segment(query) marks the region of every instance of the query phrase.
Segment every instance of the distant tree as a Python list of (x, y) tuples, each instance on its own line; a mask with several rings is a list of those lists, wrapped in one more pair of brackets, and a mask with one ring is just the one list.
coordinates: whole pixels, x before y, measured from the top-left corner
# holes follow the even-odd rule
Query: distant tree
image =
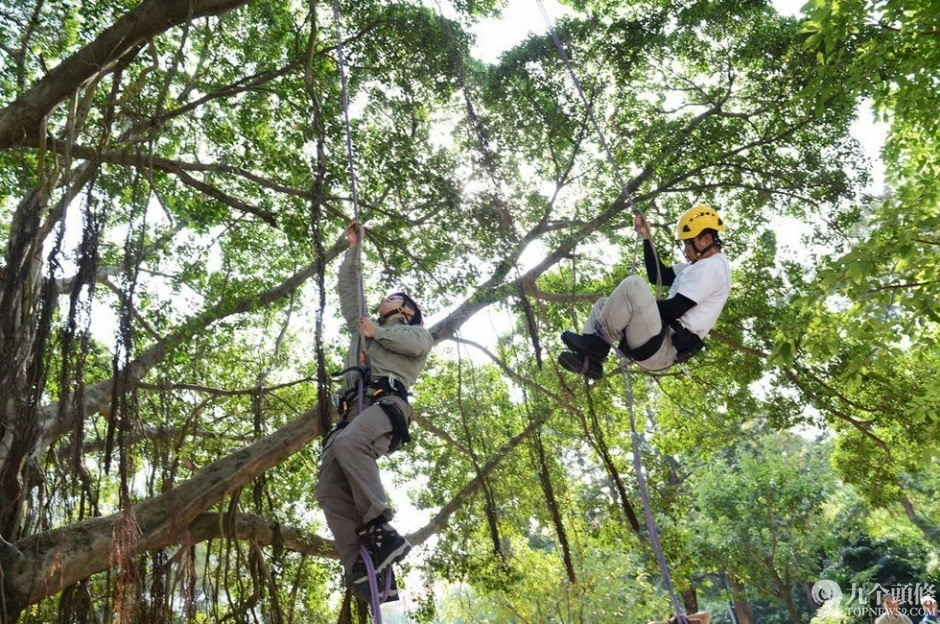
[[(740, 443), (723, 457), (716, 458), (694, 476), (697, 495), (696, 536), (694, 543), (706, 560), (723, 567), (721, 571), (741, 580), (748, 592), (769, 598), (785, 606), (789, 623), (800, 624), (802, 617), (793, 593), (818, 577), (819, 553), (830, 538), (830, 528), (824, 513), (827, 496), (833, 480), (828, 468), (825, 448), (790, 434), (760, 436), (751, 443)], [(755, 621), (763, 621), (758, 610), (754, 609)]]

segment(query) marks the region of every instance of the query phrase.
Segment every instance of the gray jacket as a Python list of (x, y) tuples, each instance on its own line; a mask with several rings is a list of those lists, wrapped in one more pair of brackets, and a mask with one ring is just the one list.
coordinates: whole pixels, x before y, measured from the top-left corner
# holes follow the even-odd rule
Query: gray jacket
[[(360, 339), (359, 326), (362, 313), (359, 290), (357, 252), (356, 248), (348, 248), (338, 272), (338, 290), (340, 298), (341, 310), (352, 337), (347, 356), (347, 367), (357, 366), (359, 362), (360, 340), (364, 343), (367, 357), (371, 366), (371, 377), (376, 380), (392, 375), (410, 389), (422, 371), (434, 342), (430, 333), (424, 326), (407, 324), (401, 317), (388, 319), (384, 325), (376, 325), (376, 339)], [(355, 372), (349, 372), (344, 377), (344, 391), (356, 387), (359, 375)]]

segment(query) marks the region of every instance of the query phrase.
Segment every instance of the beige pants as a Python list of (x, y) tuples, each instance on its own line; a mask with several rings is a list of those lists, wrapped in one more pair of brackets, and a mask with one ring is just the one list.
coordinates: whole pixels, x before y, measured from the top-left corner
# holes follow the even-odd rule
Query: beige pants
[[(616, 347), (621, 339), (625, 337), (628, 346), (632, 349), (639, 347), (662, 331), (662, 324), (655, 298), (647, 282), (637, 274), (622, 280), (610, 296), (600, 298), (594, 305), (590, 315), (585, 324), (583, 333), (595, 334), (601, 333)], [(668, 334), (658, 351), (648, 359), (636, 363), (647, 370), (662, 370), (675, 363), (676, 350)]]

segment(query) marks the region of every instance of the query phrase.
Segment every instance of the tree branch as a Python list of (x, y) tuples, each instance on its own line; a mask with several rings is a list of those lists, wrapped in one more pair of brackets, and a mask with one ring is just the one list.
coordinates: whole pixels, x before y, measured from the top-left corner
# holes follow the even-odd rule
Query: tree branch
[(318, 536), (296, 527), (286, 526), (270, 521), (256, 514), (240, 513), (233, 518), (227, 516), (221, 517), (219, 513), (207, 513), (198, 514), (188, 527), (189, 545), (214, 539), (231, 538), (250, 541), (265, 546), (279, 544), (288, 550), (308, 556), (324, 558), (338, 558), (333, 541)]
[(0, 111), (0, 149), (8, 148), (19, 143), (26, 136), (37, 133), (41, 121), (49, 115), (53, 109), (83, 84), (101, 72), (135, 46), (187, 20), (225, 13), (244, 4), (249, 0), (146, 0), (97, 36), (93, 41), (55, 67), (21, 96)]
[(445, 527), (451, 515), (462, 506), (483, 486), (483, 482), (516, 447), (530, 436), (548, 420), (551, 414), (551, 410), (547, 410), (536, 418), (533, 418), (521, 432), (509, 440), (493, 453), (489, 460), (481, 467), (477, 476), (469, 482), (445, 505), (438, 512), (429, 523), (417, 531), (408, 535), (409, 541), (414, 544), (422, 544)]
[[(133, 511), (138, 533), (138, 552), (162, 548), (179, 543), (189, 543), (192, 538), (186, 535), (191, 524), (207, 510), (221, 502), (226, 495), (236, 492), (256, 477), (299, 451), (321, 433), (315, 407), (273, 433), (208, 465), (189, 479), (166, 493), (135, 505)], [(22, 556), (14, 566), (11, 561), (3, 561), (7, 585), (22, 595), (25, 606), (57, 593), (69, 585), (109, 568), (114, 537), (125, 521), (124, 511), (109, 516), (87, 520), (19, 540), (15, 545)], [(10, 552), (4, 552), (3, 557), (10, 558)], [(199, 523), (195, 528), (207, 530)]]
[[(130, 369), (126, 379), (127, 389), (135, 388), (145, 374), (161, 361), (164, 356), (175, 347), (212, 324), (230, 316), (259, 309), (287, 296), (317, 272), (317, 263), (305, 267), (278, 285), (264, 292), (246, 296), (233, 302), (221, 302), (184, 322), (172, 333), (143, 352), (130, 363)], [(43, 434), (33, 454), (39, 457), (51, 443), (71, 431), (72, 422), (59, 419), (57, 401), (42, 407), (40, 428)], [(83, 408), (79, 417), (84, 418), (107, 409), (111, 400), (112, 378), (97, 383), (85, 388)], [(341, 245), (338, 241), (326, 254), (327, 259), (335, 258), (341, 250)]]

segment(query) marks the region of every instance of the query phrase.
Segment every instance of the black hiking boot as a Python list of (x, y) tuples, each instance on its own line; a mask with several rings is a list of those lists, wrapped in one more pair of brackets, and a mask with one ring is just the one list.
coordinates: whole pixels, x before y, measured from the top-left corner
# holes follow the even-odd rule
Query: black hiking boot
[[(372, 596), (365, 565), (360, 556), (354, 566), (351, 574), (347, 576), (347, 583), (354, 597), (371, 604)], [(399, 600), (399, 595), (397, 583), (392, 566), (388, 566), (383, 572), (376, 575), (377, 587), (380, 604), (397, 601)], [(355, 582), (354, 579), (361, 579), (361, 582)]]
[[(413, 546), (388, 523), (381, 524), (369, 524), (359, 528), (357, 532), (361, 542), (365, 545), (371, 556), (376, 575), (380, 575), (388, 566), (403, 560)], [(363, 564), (362, 577), (353, 579), (353, 583), (360, 583), (365, 575), (365, 568)]]
[(564, 351), (560, 355), (558, 359), (559, 364), (565, 369), (578, 374), (583, 375), (590, 379), (601, 379), (603, 376), (603, 366), (602, 362), (582, 353), (576, 353), (568, 351)]
[(563, 343), (577, 353), (581, 353), (586, 355), (597, 361), (602, 361), (608, 356), (610, 349), (610, 344), (595, 334), (580, 334), (568, 331), (564, 331), (561, 336)]

